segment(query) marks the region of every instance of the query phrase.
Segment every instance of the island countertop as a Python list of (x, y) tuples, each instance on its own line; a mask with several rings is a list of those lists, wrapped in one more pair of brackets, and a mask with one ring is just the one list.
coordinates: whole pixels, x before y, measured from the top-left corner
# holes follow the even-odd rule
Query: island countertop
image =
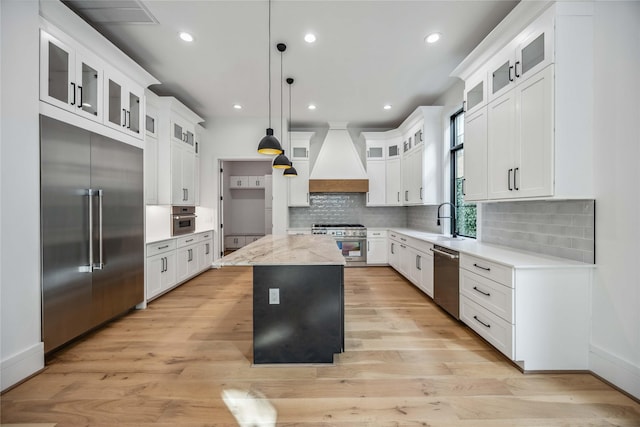
[(346, 261), (333, 238), (319, 235), (268, 235), (216, 261), (215, 266), (297, 265), (345, 265)]

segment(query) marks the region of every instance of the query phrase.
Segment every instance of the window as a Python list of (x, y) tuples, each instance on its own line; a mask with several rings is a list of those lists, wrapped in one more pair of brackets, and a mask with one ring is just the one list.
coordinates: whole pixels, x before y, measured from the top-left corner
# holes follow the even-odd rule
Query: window
[[(451, 146), (450, 150), (451, 166), (451, 200), (456, 207), (456, 230), (457, 235), (476, 238), (476, 226), (477, 208), (475, 204), (469, 203), (464, 203), (464, 111), (460, 110), (451, 117), (451, 123), (450, 127), (451, 135)], [(453, 233), (453, 223), (450, 232)]]

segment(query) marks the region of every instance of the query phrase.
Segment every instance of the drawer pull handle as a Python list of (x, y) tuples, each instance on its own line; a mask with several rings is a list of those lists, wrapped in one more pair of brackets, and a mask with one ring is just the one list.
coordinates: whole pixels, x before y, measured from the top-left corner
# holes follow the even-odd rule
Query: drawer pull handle
[(165, 246), (161, 246), (157, 248), (158, 250), (167, 248), (170, 246), (168, 245), (163, 245)]
[(186, 240), (185, 243), (188, 243), (193, 241), (193, 239), (188, 239), (190, 240)]
[(486, 296), (491, 296), (491, 294), (489, 293), (487, 293), (481, 290), (474, 286), (473, 289), (479, 293), (480, 293)]
[(400, 240), (406, 242), (406, 239), (404, 238), (400, 238)]
[(479, 265), (475, 263), (474, 262), (474, 267), (487, 271), (488, 271), (492, 270), (488, 267), (484, 267)]
[(478, 317), (474, 315), (474, 319), (478, 322), (484, 326), (488, 328), (492, 327), (491, 326), (490, 324), (487, 324), (478, 319)]

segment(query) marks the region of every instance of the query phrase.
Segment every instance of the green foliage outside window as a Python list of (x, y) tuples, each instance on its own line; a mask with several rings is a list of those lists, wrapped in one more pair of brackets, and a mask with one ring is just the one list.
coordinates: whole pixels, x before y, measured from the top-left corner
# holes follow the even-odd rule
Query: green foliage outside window
[(476, 230), (477, 208), (476, 204), (465, 204), (463, 196), (462, 185), (463, 179), (458, 177), (455, 181), (455, 194), (456, 216), (456, 231), (459, 235), (476, 238)]

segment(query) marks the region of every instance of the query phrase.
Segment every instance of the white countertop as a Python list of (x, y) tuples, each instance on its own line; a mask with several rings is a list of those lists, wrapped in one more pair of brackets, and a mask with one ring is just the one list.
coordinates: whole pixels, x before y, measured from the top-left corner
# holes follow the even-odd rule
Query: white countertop
[(330, 237), (317, 235), (268, 235), (214, 262), (215, 266), (288, 265), (345, 265), (346, 261), (336, 244), (334, 239)]
[(556, 268), (560, 267), (591, 268), (596, 266), (593, 264), (589, 264), (557, 257), (543, 255), (496, 245), (479, 242), (477, 240), (468, 238), (461, 238), (451, 239), (450, 237), (404, 228), (390, 228), (389, 232), (396, 232), (404, 235), (458, 251), (462, 253), (502, 264), (509, 267), (516, 268)]
[(214, 232), (214, 229), (197, 229), (194, 233), (179, 235), (181, 236), (172, 236), (169, 234), (161, 234), (163, 235), (158, 234), (151, 237), (147, 236), (145, 243), (146, 244), (154, 243), (165, 240), (176, 239), (182, 237), (208, 232)]

